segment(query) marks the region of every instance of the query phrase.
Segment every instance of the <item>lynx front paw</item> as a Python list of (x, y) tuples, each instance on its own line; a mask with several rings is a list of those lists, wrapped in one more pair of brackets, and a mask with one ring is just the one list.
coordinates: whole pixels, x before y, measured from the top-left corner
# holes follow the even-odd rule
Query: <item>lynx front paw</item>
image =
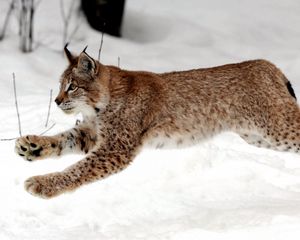
[(51, 143), (49, 137), (46, 137), (31, 135), (23, 137), (17, 139), (15, 145), (15, 152), (19, 155), (25, 158), (26, 160), (31, 161), (45, 158), (45, 157), (49, 156), (53, 153), (53, 149), (56, 145), (55, 143)]
[(58, 195), (64, 192), (63, 184), (64, 183), (59, 181), (61, 177), (59, 173), (52, 173), (54, 174), (49, 174), (45, 175), (37, 176), (32, 177), (26, 180), (24, 184), (26, 191), (35, 196), (47, 199)]

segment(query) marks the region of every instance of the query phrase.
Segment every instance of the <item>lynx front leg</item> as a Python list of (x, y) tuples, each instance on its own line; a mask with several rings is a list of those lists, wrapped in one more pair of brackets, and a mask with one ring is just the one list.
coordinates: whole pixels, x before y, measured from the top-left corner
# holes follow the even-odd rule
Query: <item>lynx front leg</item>
[(82, 185), (90, 183), (95, 181), (101, 179), (105, 178), (126, 168), (133, 159), (137, 151), (123, 151), (119, 152), (117, 151), (111, 152), (103, 149), (94, 152), (84, 159), (80, 161), (61, 172), (46, 174), (47, 175), (36, 176), (32, 177), (25, 181), (25, 189), (33, 195), (43, 198), (49, 198), (54, 197), (63, 193), (72, 191), (76, 189)]
[(78, 151), (82, 151), (86, 153), (93, 148), (97, 140), (95, 131), (91, 131), (88, 127), (77, 127), (66, 132), (59, 134), (55, 136), (42, 136), (30, 135), (16, 139), (15, 149), (16, 153), (23, 157), (29, 161), (38, 160), (53, 156), (58, 156), (62, 154), (67, 152)]
[(74, 190), (82, 185), (86, 184), (105, 178), (126, 168), (136, 155), (141, 147), (141, 135), (139, 132), (140, 129), (132, 125), (130, 129), (120, 130), (115, 124), (115, 128), (108, 128), (101, 134), (106, 136), (99, 149), (93, 151), (84, 159), (80, 161), (61, 172), (38, 176), (30, 177), (25, 183), (25, 189), (32, 194), (44, 198), (50, 198), (58, 195), (62, 193)]

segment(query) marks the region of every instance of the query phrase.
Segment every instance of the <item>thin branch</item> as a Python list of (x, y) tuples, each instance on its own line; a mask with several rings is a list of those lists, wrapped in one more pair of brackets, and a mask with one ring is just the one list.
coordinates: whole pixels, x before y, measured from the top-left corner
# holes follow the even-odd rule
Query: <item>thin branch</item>
[(53, 123), (50, 127), (38, 135), (42, 136), (43, 135), (52, 129), (56, 124), (57, 123)]
[[(21, 125), (20, 116), (18, 108), (17, 98), (16, 89), (15, 79), (15, 75), (13, 72), (13, 79), (14, 89), (15, 103), (17, 112), (19, 127), (19, 133), (20, 137), (22, 137), (21, 130)], [(45, 126), (46, 127), (48, 126), (48, 122), (49, 120), (51, 107), (52, 99), (52, 94), (53, 90), (51, 88), (50, 93), (50, 99), (48, 109), (47, 118)], [(38, 135), (43, 135), (52, 129), (56, 124), (57, 123), (53, 123), (50, 127)], [(0, 139), (0, 141), (10, 141), (15, 140), (19, 137), (15, 137), (13, 138), (8, 138)]]
[(47, 119), (46, 120), (45, 127), (47, 128), (49, 120), (51, 107), (52, 101), (52, 95), (53, 91), (51, 88), (50, 92), (50, 96), (48, 108)]
[(16, 138), (9, 138), (5, 139), (0, 139), (0, 141), (10, 141), (18, 139)]
[(68, 21), (65, 13), (64, 7), (63, 0), (60, 0), (60, 6), (61, 14), (63, 21), (63, 44), (64, 46), (67, 40), (66, 38), (67, 38)]
[[(64, 24), (63, 29), (63, 47), (66, 44), (68, 36), (68, 30), (73, 11), (75, 4), (75, 0), (72, 1), (70, 5), (68, 11), (66, 16), (66, 14), (63, 2), (63, 0), (60, 0), (60, 6), (61, 14), (63, 21)], [(77, 31), (77, 28), (75, 27), (74, 33), (72, 31), (72, 36)]]
[[(50, 127), (38, 135), (42, 136), (43, 135), (52, 129), (56, 124), (57, 123), (53, 123)], [(18, 137), (13, 137), (15, 138), (8, 138), (0, 139), (0, 141), (12, 141), (18, 139)]]
[(118, 66), (120, 69), (120, 57), (118, 55)]
[(71, 40), (74, 36), (78, 30), (80, 26), (81, 22), (79, 23), (74, 27), (73, 31), (69, 34), (70, 36), (68, 38), (70, 43)]
[(60, 7), (61, 13), (64, 23), (67, 21), (64, 9), (63, 0), (60, 0)]
[(74, 5), (75, 0), (73, 0), (69, 7), (69, 9), (67, 13), (67, 15), (66, 15), (64, 6), (63, 1), (64, 0), (60, 0), (60, 8), (62, 17), (65, 24), (68, 25), (70, 20), (72, 16), (73, 9), (75, 5), (75, 3)]
[(75, 1), (76, 0), (73, 0), (70, 5), (69, 8), (68, 14), (67, 17), (67, 21), (69, 22), (72, 16), (73, 11), (75, 4), (74, 5)]
[(100, 46), (98, 54), (98, 61), (100, 61), (101, 52), (103, 44), (104, 31), (102, 31), (101, 38)]
[(16, 109), (18, 120), (19, 133), (20, 137), (22, 136), (21, 127), (20, 115), (19, 112), (17, 99), (16, 86), (15, 78), (15, 74), (13, 72), (13, 79), (14, 93), (15, 103)]
[(35, 4), (35, 6), (34, 4), (35, 9), (39, 6), (42, 0), (38, 0)]

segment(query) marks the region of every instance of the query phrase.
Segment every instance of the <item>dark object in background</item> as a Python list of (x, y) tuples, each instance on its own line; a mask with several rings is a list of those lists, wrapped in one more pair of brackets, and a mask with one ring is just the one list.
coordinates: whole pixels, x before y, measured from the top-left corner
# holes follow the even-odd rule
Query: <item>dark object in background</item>
[(89, 23), (93, 28), (102, 32), (102, 31), (111, 35), (119, 37), (121, 36), (121, 31), (122, 19), (124, 10), (125, 0), (81, 0), (81, 5), (82, 9), (86, 16)]

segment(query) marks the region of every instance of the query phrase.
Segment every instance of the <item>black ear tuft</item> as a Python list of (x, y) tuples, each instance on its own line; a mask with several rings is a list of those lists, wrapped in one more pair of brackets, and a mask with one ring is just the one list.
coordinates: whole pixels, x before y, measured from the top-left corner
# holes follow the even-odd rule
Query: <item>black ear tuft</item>
[(83, 50), (82, 52), (86, 53), (86, 48), (87, 50), (88, 44)]
[(74, 62), (75, 58), (67, 48), (69, 43), (66, 43), (65, 48), (64, 46), (64, 51), (67, 58), (70, 64)]

